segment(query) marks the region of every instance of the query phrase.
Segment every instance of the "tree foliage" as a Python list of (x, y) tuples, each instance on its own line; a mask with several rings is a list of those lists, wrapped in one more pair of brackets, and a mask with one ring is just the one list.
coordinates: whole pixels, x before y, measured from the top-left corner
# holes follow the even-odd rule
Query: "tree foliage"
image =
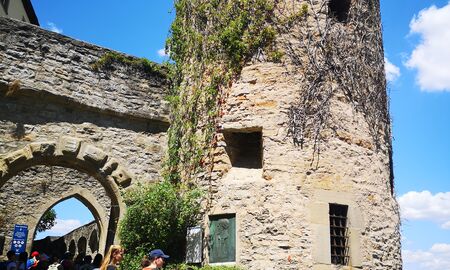
[(39, 232), (42, 232), (50, 229), (55, 225), (55, 221), (57, 216), (55, 210), (53, 209), (49, 209), (51, 210), (46, 211), (39, 222), (36, 229), (38, 233)]
[(153, 249), (157, 248), (162, 249), (170, 255), (173, 260), (181, 260), (184, 253), (186, 231), (187, 227), (196, 225), (200, 209), (200, 205), (199, 200), (202, 193), (196, 189), (188, 189), (181, 185), (174, 185), (167, 181), (159, 183), (142, 185), (138, 185), (124, 194), (124, 199), (127, 206), (127, 211), (119, 226), (119, 232), (121, 243), (127, 251), (124, 260), (124, 269), (137, 269), (139, 263), (143, 256)]

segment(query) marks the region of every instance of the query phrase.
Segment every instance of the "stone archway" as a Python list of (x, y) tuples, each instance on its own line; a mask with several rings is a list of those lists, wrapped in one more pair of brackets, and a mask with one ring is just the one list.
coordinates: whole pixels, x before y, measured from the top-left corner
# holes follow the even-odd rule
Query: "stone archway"
[[(111, 215), (105, 211), (101, 204), (97, 199), (95, 195), (89, 190), (84, 188), (79, 187), (75, 187), (60, 195), (60, 199), (56, 200), (50, 201), (42, 207), (44, 213), (48, 210), (52, 208), (59, 203), (70, 198), (75, 198), (85, 205), (91, 213), (97, 226), (95, 227), (99, 230), (94, 230), (95, 232), (93, 236), (92, 235), (89, 237), (94, 239), (91, 241), (95, 241), (96, 247), (95, 251), (104, 253), (104, 249), (108, 244), (112, 244), (107, 242), (107, 236), (109, 221), (110, 218), (114, 219), (119, 218)], [(80, 239), (69, 239), (69, 241), (65, 245), (69, 247), (72, 243), (72, 240), (75, 247), (76, 253), (75, 251), (74, 256), (80, 248)], [(35, 222), (28, 224), (32, 228), (36, 228), (37, 223), (41, 219), (34, 219)], [(30, 231), (31, 240), (35, 238), (37, 231)], [(87, 248), (87, 242), (84, 246), (85, 252)], [(94, 251), (91, 247), (91, 253)]]
[[(71, 137), (62, 137), (57, 141), (32, 143), (19, 150), (7, 154), (0, 158), (0, 190), (4, 186), (7, 181), (21, 172), (35, 166), (56, 166), (68, 168), (84, 173), (97, 180), (104, 189), (111, 201), (111, 205), (110, 220), (105, 220), (106, 215), (98, 209), (102, 209), (93, 194), (89, 194), (89, 190), (77, 189), (75, 183), (72, 187), (68, 187), (67, 192), (61, 193), (58, 199), (53, 201), (49, 201), (46, 210), (59, 202), (70, 197), (75, 197), (81, 201), (91, 210), (99, 224), (99, 251), (103, 252), (105, 247), (118, 241), (116, 235), (117, 223), (124, 213), (125, 208), (119, 189), (130, 185), (132, 178), (125, 168), (118, 163), (118, 161), (111, 157), (102, 150), (80, 139)], [(41, 217), (28, 220), (29, 229), (28, 244), (34, 239), (36, 225)], [(11, 240), (7, 239), (6, 248)], [(31, 245), (27, 245), (29, 250)]]
[(87, 250), (87, 239), (83, 236), (79, 238), (77, 244), (78, 254), (84, 253), (85, 254)]

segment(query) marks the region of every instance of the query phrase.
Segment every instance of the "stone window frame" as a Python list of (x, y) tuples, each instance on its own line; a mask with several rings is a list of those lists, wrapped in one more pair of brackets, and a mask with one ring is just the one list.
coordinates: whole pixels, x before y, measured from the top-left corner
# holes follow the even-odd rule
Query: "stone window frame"
[(317, 190), (309, 206), (310, 214), (309, 220), (311, 224), (313, 232), (313, 248), (312, 252), (313, 262), (316, 267), (320, 267), (329, 268), (327, 267), (337, 266), (331, 262), (330, 228), (329, 209), (330, 204), (348, 205), (347, 221), (348, 239), (348, 265), (355, 268), (362, 267), (361, 245), (363, 221), (363, 217), (361, 212), (352, 193), (340, 191), (321, 190)]

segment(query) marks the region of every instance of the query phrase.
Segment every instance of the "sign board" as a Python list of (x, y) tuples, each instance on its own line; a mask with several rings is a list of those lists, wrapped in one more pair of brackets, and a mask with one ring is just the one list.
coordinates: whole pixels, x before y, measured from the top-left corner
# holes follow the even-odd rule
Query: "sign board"
[(14, 228), (13, 239), (12, 237), (11, 246), (11, 250), (15, 251), (16, 254), (20, 254), (21, 252), (25, 252), (28, 233), (28, 226), (26, 225), (20, 225), (16, 224)]
[(186, 250), (186, 263), (202, 263), (202, 248), (203, 250), (202, 244), (202, 240), (203, 236), (202, 229), (201, 227), (191, 227), (187, 229), (186, 243), (187, 241)]
[(214, 263), (235, 262), (236, 254), (236, 218), (234, 213), (230, 215), (222, 215), (210, 216), (210, 232), (209, 255), (209, 262)]

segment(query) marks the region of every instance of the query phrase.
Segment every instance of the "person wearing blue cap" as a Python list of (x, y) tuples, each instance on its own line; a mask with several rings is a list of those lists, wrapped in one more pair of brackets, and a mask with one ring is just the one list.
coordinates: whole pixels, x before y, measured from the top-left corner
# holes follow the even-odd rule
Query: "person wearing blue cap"
[(148, 257), (150, 261), (150, 265), (142, 269), (149, 270), (155, 270), (162, 269), (163, 266), (166, 259), (167, 259), (171, 256), (166, 255), (161, 249), (156, 249), (149, 252)]

